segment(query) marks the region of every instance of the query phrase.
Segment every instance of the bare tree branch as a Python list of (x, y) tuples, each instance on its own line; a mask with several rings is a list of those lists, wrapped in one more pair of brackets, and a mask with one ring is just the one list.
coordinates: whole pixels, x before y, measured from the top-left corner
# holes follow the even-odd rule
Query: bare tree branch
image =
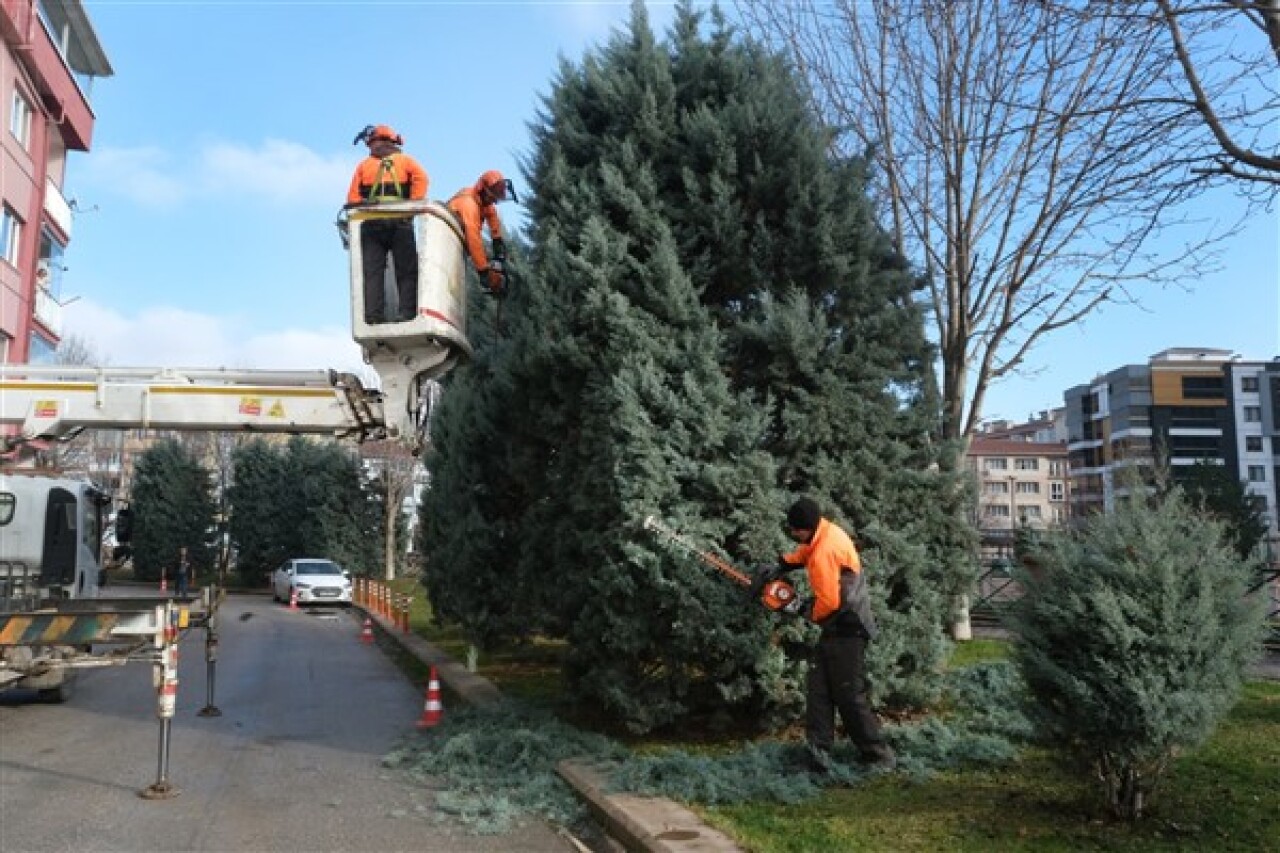
[(948, 437), (967, 437), (978, 427), (987, 386), (1019, 368), (1038, 341), (1110, 303), (1137, 302), (1143, 284), (1187, 282), (1213, 267), (1215, 245), (1239, 224), (1193, 221), (1187, 202), (1203, 190), (1211, 163), (1196, 104), (1175, 85), (1181, 79), (1155, 6), (1135, 14), (1138, 3), (1115, 0), (987, 0), (978, 3), (955, 0), (739, 0), (738, 8), (752, 30), (785, 49), (810, 84), (816, 110), (839, 131), (837, 154), (868, 154), (876, 164), (878, 200), (898, 248), (924, 270), (941, 365), (945, 429)]
[[(1238, 141), (1215, 106), (1215, 96), (1209, 92), (1180, 21), (1185, 16), (1235, 14), (1255, 23), (1267, 39), (1276, 65), (1270, 70), (1273, 77), (1280, 69), (1280, 0), (1229, 0), (1223, 5), (1179, 6), (1170, 0), (1156, 0), (1162, 20), (1171, 41), (1173, 50), (1192, 95), (1195, 108), (1221, 149), (1222, 155), (1213, 167), (1202, 170), (1205, 175), (1219, 175), (1280, 186), (1280, 156), (1260, 152)], [(1272, 145), (1276, 135), (1274, 122), (1280, 121), (1280, 109), (1272, 109), (1270, 113)]]

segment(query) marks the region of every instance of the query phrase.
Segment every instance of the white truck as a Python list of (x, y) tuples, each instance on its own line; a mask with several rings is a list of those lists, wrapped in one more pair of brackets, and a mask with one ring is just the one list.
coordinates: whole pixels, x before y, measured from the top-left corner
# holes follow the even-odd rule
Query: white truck
[[(0, 472), (0, 614), (41, 614), (43, 603), (96, 597), (100, 583), (99, 552), (104, 507), (110, 499), (87, 480), (45, 476), (34, 471)], [(46, 619), (6, 620), (0, 624), (0, 690), (14, 686), (35, 689), (45, 700), (65, 700), (69, 686), (65, 665), (81, 653), (84, 644), (72, 644), (63, 624), (55, 623), (56, 603)], [(43, 645), (45, 638), (53, 639), (55, 645)]]

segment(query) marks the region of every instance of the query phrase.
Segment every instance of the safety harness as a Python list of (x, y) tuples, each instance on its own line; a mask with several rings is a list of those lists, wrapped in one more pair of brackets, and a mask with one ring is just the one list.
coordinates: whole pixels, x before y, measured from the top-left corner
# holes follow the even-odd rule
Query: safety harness
[[(404, 200), (405, 196), (402, 192), (400, 182), (395, 180), (394, 155), (382, 158), (377, 172), (370, 187), (367, 201), (375, 203), (392, 200)], [(388, 184), (387, 178), (391, 179)], [(389, 185), (390, 191), (386, 190)]]

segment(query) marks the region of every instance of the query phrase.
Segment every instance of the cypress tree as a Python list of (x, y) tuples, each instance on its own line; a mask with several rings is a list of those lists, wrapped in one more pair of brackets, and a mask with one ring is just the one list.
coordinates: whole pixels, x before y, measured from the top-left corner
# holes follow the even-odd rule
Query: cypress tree
[(381, 565), (382, 519), (383, 496), (368, 485), (360, 458), (349, 448), (330, 443), (321, 443), (297, 436), (290, 439), (285, 451), (284, 464), (287, 480), (292, 486), (288, 508), (289, 555), (297, 557), (326, 557), (359, 574), (370, 575)]
[(143, 580), (158, 580), (164, 571), (171, 578), (180, 547), (187, 546), (194, 572), (206, 572), (212, 567), (211, 554), (207, 541), (215, 522), (215, 509), (208, 470), (176, 440), (166, 439), (151, 446), (139, 457), (135, 470), (131, 499), (134, 519), (133, 560), (137, 578)]
[(1263, 623), (1261, 598), (1244, 595), (1257, 564), (1236, 555), (1223, 524), (1197, 513), (1178, 489), (1149, 503), (1138, 500), (1123, 501), (1112, 514), (1094, 516), (1079, 537), (1059, 536), (1043, 540), (1036, 554), (1037, 575), (1022, 578), (1028, 593), (1015, 605), (1013, 622), (1018, 638), (1015, 657), (1034, 700), (1029, 713), (1044, 739), (1100, 780), (1107, 805), (1116, 817), (1139, 819), (1178, 752), (1201, 744), (1236, 700), (1248, 666), (1258, 659)]
[(228, 493), (231, 510), (231, 533), (239, 551), (237, 570), (243, 582), (253, 585), (264, 583), (272, 571), (286, 559), (298, 557), (327, 557), (355, 572), (367, 575), (380, 564), (381, 523), (381, 496), (366, 484), (360, 459), (347, 448), (294, 436), (284, 448), (258, 439), (236, 449), (234, 482)]
[(963, 535), (957, 486), (937, 473), (936, 404), (927, 387), (930, 353), (913, 297), (917, 283), (873, 221), (860, 163), (831, 160), (827, 133), (808, 112), (800, 85), (777, 58), (736, 36), (716, 12), (707, 37), (701, 15), (682, 3), (667, 44), (658, 43), (638, 2), (629, 27), (576, 65), (564, 62), (532, 132), (529, 285), (509, 302), (510, 334), (451, 380), (437, 429), (430, 514), (423, 525), (429, 587), (476, 636), (538, 630), (569, 638), (569, 688), (642, 730), (711, 707), (775, 717), (796, 706), (798, 667), (786, 667), (766, 628), (775, 623), (707, 569), (669, 554), (637, 531), (639, 520), (653, 511), (743, 563), (772, 558), (789, 546), (778, 527), (789, 497), (809, 492), (862, 540), (890, 638), (877, 651), (878, 691), (910, 702), (927, 699), (935, 688), (947, 589)]
[(279, 564), (290, 557), (290, 522), (286, 507), (294, 487), (287, 477), (283, 456), (277, 447), (260, 438), (256, 438), (234, 449), (232, 460), (234, 476), (226, 497), (230, 508), (230, 535), (237, 548), (236, 571), (242, 584), (257, 586), (266, 582), (269, 575)]

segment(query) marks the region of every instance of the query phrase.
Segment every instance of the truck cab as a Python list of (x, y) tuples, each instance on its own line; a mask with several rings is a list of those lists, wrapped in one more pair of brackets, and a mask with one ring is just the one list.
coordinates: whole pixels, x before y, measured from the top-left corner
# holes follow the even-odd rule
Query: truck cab
[(99, 554), (104, 506), (109, 502), (108, 496), (87, 480), (43, 475), (37, 472), (0, 471), (0, 607), (23, 601), (96, 597), (100, 583)]
[[(59, 600), (96, 598), (100, 587), (100, 553), (103, 512), (109, 497), (87, 480), (44, 475), (37, 471), (0, 471), (0, 616), (28, 613), (52, 621)], [(71, 646), (27, 642), (33, 624), (21, 630), (9, 625), (0, 641), (0, 690), (18, 687), (35, 690), (43, 701), (63, 701), (70, 695), (71, 671), (60, 664), (80, 652)], [(35, 628), (51, 624), (41, 621)]]

